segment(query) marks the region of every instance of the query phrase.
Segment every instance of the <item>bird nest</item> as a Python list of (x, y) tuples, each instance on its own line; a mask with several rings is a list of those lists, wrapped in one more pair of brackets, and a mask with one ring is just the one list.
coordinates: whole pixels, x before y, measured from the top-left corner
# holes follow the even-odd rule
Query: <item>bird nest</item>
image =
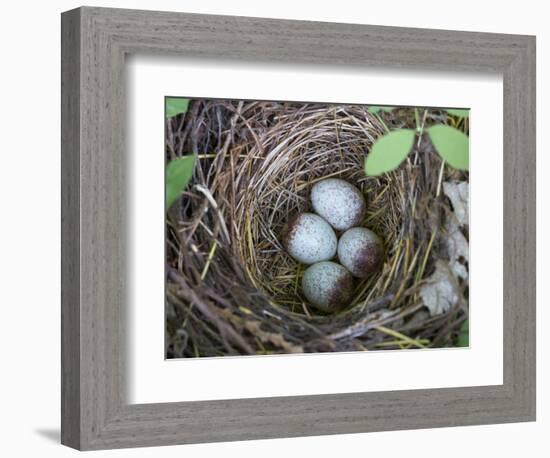
[[(191, 151), (198, 154), (193, 179), (184, 193), (167, 214), (166, 259), (166, 353), (169, 358), (209, 356), (348, 351), (449, 346), (453, 343), (461, 323), (467, 316), (467, 286), (461, 284), (461, 300), (445, 313), (432, 318), (423, 305), (419, 290), (433, 271), (438, 260), (447, 258), (445, 222), (452, 210), (452, 204), (440, 189), (444, 179), (464, 179), (465, 172), (458, 172), (444, 166), (428, 141), (420, 141), (399, 169), (379, 177), (366, 177), (364, 170), (364, 160), (375, 140), (389, 127), (414, 127), (415, 120), (410, 109), (395, 113), (371, 114), (365, 106), (291, 103), (211, 101), (192, 101), (188, 113), (166, 121), (166, 152), (168, 161)], [(310, 190), (315, 183), (328, 177), (342, 178), (360, 189), (367, 200), (367, 213), (363, 225), (378, 234), (384, 242), (384, 262), (379, 272), (355, 283), (352, 303), (333, 314), (325, 314), (310, 306), (302, 295), (300, 285), (305, 266), (292, 259), (284, 250), (282, 240), (285, 224), (296, 213), (311, 211)], [(423, 121), (428, 124), (446, 116), (436, 110), (427, 110)]]

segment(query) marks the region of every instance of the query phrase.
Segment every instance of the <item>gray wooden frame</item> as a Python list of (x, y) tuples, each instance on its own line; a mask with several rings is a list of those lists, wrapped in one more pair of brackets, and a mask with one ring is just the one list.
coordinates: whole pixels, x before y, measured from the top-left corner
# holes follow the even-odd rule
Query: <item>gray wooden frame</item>
[[(525, 36), (218, 16), (83, 7), (62, 14), (62, 443), (80, 450), (331, 434), (526, 421), (535, 420), (535, 37)], [(126, 302), (125, 185), (125, 55), (136, 53), (146, 53), (298, 63), (355, 65), (501, 73), (504, 79), (504, 385), (472, 387), (155, 404), (129, 405), (125, 396), (125, 306)]]

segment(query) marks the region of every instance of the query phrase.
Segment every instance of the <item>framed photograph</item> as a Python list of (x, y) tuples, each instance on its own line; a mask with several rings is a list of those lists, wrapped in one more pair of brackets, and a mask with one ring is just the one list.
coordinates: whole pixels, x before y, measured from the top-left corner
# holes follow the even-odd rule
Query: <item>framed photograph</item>
[(83, 450), (529, 421), (535, 420), (535, 37), (526, 36), (82, 7), (62, 14), (62, 443)]

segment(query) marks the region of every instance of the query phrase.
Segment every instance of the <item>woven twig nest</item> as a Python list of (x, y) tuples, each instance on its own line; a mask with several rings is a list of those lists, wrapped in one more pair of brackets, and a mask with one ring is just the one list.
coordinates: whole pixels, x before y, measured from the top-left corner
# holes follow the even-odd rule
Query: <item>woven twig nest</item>
[[(198, 157), (193, 179), (187, 190), (168, 214), (167, 260), (167, 356), (174, 357), (364, 350), (370, 349), (403, 348), (403, 335), (434, 346), (447, 345), (463, 316), (458, 305), (437, 318), (430, 318), (419, 298), (419, 288), (440, 257), (445, 257), (443, 223), (451, 206), (440, 190), (444, 168), (430, 145), (417, 145), (406, 161), (395, 171), (376, 178), (364, 176), (364, 161), (374, 141), (386, 131), (383, 122), (364, 107), (261, 102), (196, 101), (185, 116), (167, 122), (167, 144), (168, 160), (187, 151), (197, 151)], [(284, 226), (294, 214), (312, 210), (309, 195), (313, 183), (328, 177), (339, 177), (358, 187), (367, 199), (367, 215), (362, 225), (378, 234), (384, 242), (385, 253), (383, 266), (379, 272), (362, 281), (356, 280), (352, 303), (344, 309), (332, 314), (323, 314), (310, 306), (301, 294), (300, 281), (305, 267), (286, 254), (282, 244)]]

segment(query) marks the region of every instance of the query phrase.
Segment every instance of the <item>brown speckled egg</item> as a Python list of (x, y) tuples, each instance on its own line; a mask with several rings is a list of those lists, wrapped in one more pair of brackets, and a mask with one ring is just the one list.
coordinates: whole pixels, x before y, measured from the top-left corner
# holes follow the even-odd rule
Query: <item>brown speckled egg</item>
[(313, 264), (305, 270), (302, 280), (302, 290), (304, 295), (309, 302), (320, 310), (327, 312), (332, 312), (341, 308), (349, 304), (353, 290), (353, 279), (349, 271), (344, 267), (334, 262), (326, 261)]
[(284, 236), (283, 241), (287, 251), (294, 259), (305, 264), (312, 264), (316, 262), (329, 260), (335, 256), (337, 247), (337, 238), (333, 229), (324, 219), (317, 215), (310, 213), (302, 213), (293, 218), (287, 225)]
[(368, 229), (360, 227), (356, 227), (348, 230), (341, 236), (338, 245), (338, 258), (341, 264), (347, 268), (355, 277), (361, 278), (365, 278), (379, 269), (382, 263), (383, 253), (383, 248), (382, 241), (375, 233)]
[(328, 178), (317, 183), (312, 187), (311, 194), (311, 199), (313, 206), (315, 212), (326, 220), (334, 228), (340, 231), (344, 231), (350, 228), (361, 224), (366, 214), (366, 203), (363, 194), (353, 185), (343, 180), (334, 178)]

